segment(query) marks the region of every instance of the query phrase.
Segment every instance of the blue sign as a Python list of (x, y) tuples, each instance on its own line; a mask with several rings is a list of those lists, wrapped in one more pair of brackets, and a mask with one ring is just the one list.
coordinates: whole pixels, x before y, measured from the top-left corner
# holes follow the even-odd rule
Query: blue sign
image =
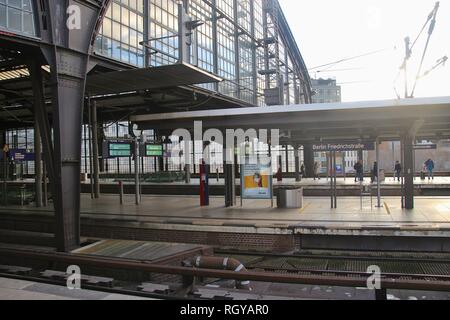
[(316, 152), (323, 152), (334, 151), (338, 152), (349, 151), (371, 150), (375, 150), (375, 143), (373, 142), (352, 142), (348, 143), (328, 143), (314, 144), (313, 147), (313, 151)]
[(414, 146), (414, 149), (417, 150), (437, 150), (437, 144), (418, 144)]
[(30, 152), (30, 150), (22, 149), (11, 149), (10, 152), (10, 159), (13, 161), (18, 162), (35, 161), (35, 154), (34, 152)]

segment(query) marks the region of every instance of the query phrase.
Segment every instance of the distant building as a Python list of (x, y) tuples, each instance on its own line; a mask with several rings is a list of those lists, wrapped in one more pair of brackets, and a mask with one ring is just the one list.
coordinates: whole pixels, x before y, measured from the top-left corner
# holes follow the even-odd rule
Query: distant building
[[(321, 79), (311, 79), (312, 89), (313, 93), (312, 100), (313, 103), (338, 103), (342, 102), (341, 95), (341, 87), (337, 85), (336, 79)], [(337, 162), (338, 170), (344, 170), (348, 173), (352, 172), (354, 166), (358, 160), (358, 152), (345, 152), (344, 157), (338, 157)], [(327, 163), (326, 152), (321, 154), (316, 154), (316, 161), (322, 162), (322, 171), (326, 172)]]
[(341, 87), (337, 85), (336, 80), (332, 79), (325, 79), (320, 78), (320, 79), (311, 79), (312, 89), (315, 93), (312, 98), (313, 103), (330, 103), (341, 102)]

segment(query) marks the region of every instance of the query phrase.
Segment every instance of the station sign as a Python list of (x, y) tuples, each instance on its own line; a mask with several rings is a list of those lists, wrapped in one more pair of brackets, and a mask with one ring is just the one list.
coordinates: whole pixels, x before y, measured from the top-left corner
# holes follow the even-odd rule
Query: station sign
[(132, 157), (133, 155), (133, 144), (132, 142), (120, 141), (105, 141), (103, 144), (103, 154), (105, 158), (121, 158)]
[(241, 165), (241, 191), (242, 199), (273, 199), (273, 179), (272, 168), (271, 164), (251, 164), (245, 163)]
[(19, 162), (35, 161), (35, 153), (30, 150), (22, 149), (11, 149), (9, 152), (10, 158), (12, 161)]
[(146, 157), (163, 157), (164, 155), (164, 149), (162, 144), (149, 143), (145, 143), (141, 149), (141, 156)]
[(437, 144), (416, 144), (418, 145), (414, 145), (414, 149), (417, 150), (437, 150)]
[(329, 143), (313, 144), (312, 148), (314, 152), (326, 152), (333, 151), (337, 152), (354, 151), (371, 151), (375, 150), (375, 143), (373, 142), (357, 142), (355, 143)]

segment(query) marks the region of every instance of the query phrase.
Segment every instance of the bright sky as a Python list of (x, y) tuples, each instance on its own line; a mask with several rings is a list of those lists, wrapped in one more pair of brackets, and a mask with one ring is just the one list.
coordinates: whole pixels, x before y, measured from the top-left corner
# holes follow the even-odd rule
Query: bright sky
[[(307, 67), (311, 68), (346, 58), (385, 49), (380, 53), (342, 63), (320, 73), (310, 72), (311, 77), (334, 78), (341, 84), (343, 101), (355, 101), (397, 98), (393, 87), (405, 54), (404, 37), (409, 36), (414, 41), (434, 7), (436, 0), (279, 0), (299, 46)], [(422, 73), (432, 68), (438, 59), (450, 55), (450, 0), (441, 0), (435, 29), (430, 41)], [(415, 97), (450, 96), (450, 59), (444, 67), (440, 67), (418, 82)], [(410, 91), (417, 73), (428, 33), (428, 25), (413, 51), (413, 55), (409, 63), (409, 75)], [(397, 82), (398, 93), (404, 97), (404, 75)]]

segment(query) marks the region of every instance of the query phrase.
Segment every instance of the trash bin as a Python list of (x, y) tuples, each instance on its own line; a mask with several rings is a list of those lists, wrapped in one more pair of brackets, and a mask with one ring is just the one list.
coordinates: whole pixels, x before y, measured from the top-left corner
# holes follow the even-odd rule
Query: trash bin
[(277, 207), (280, 208), (289, 209), (293, 209), (302, 208), (303, 206), (303, 188), (299, 187), (280, 187), (278, 192), (277, 201)]

